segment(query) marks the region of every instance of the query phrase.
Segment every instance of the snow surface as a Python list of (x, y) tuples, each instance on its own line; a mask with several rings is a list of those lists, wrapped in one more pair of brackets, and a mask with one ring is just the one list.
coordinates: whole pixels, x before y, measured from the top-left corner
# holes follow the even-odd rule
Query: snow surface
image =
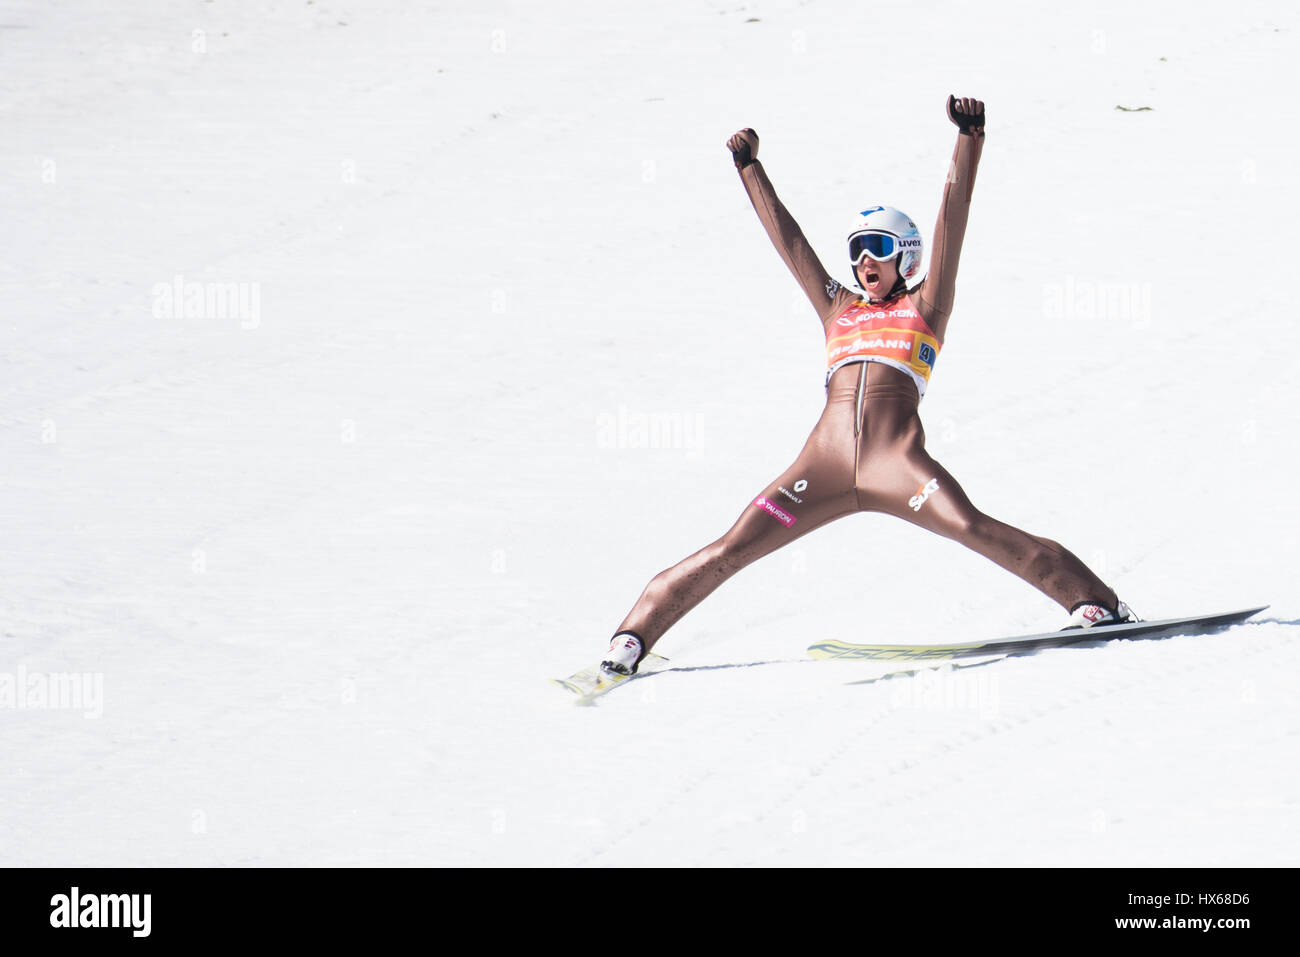
[[(0, 865), (1294, 865), (1300, 862), (1296, 446), (1300, 340), (1294, 320), (1297, 12), (1283, 2), (1181, 5), (792, 2), (487, 2), (0, 2), (0, 359), (0, 516), (0, 629)], [(1065, 616), (1052, 602), (978, 556), (893, 519), (854, 515), (745, 570), (669, 632), (658, 648), (675, 667), (582, 708), (545, 681), (593, 662), (649, 577), (717, 537), (799, 450), (823, 403), (821, 328), (759, 226), (722, 143), (738, 127), (755, 126), (772, 180), (831, 270), (844, 281), (843, 224), (866, 202), (901, 206), (931, 230), (955, 134), (942, 107), (949, 91), (987, 100), (990, 125), (945, 355), (922, 409), (931, 449), (988, 513), (1062, 541), (1095, 567), (1147, 619), (1273, 603), (1259, 621), (1218, 636), (1101, 644), (879, 682), (871, 665), (807, 661), (804, 647), (821, 638), (884, 642), (964, 640), (1058, 628)], [(245, 312), (167, 310), (171, 284), (243, 291)], [(81, 702), (40, 697), (62, 674), (78, 675)]]

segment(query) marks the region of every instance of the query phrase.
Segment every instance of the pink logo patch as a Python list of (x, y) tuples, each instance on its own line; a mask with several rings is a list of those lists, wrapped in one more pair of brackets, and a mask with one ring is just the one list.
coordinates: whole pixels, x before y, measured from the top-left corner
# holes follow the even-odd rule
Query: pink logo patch
[(762, 496), (755, 500), (753, 504), (766, 512), (779, 521), (788, 528), (796, 522), (796, 517), (792, 515), (769, 500)]

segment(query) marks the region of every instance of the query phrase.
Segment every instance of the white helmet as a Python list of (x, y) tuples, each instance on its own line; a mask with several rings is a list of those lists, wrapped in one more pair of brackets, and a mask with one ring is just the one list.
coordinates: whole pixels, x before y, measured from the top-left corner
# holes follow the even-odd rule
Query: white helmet
[(909, 280), (919, 274), (925, 244), (915, 224), (905, 213), (890, 207), (874, 206), (861, 211), (848, 237), (850, 258), (855, 268), (865, 255), (877, 261), (889, 261), (899, 256), (899, 274), (904, 281)]

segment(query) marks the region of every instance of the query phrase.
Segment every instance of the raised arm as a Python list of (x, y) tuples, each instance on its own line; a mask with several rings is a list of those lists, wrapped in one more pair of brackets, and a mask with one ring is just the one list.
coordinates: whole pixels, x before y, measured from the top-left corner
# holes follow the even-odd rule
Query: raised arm
[(759, 141), (758, 136), (751, 128), (735, 133), (727, 143), (744, 186), (759, 217), (772, 242), (814, 307), (823, 325), (828, 320), (839, 284), (830, 278), (796, 222), (778, 197), (762, 166), (756, 158)]
[(958, 126), (959, 131), (933, 239), (929, 272), (920, 289), (919, 309), (942, 342), (954, 302), (957, 269), (968, 220), (971, 199), (984, 138), (985, 112), (983, 101), (950, 96), (947, 107), (948, 117)]

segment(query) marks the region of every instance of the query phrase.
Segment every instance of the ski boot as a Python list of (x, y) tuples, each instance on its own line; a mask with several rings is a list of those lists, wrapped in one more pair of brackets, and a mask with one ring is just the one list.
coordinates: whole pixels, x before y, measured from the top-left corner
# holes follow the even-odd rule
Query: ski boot
[(1071, 619), (1063, 630), (1093, 627), (1099, 625), (1110, 625), (1142, 621), (1124, 602), (1120, 601), (1116, 610), (1098, 603), (1084, 602), (1073, 607)]
[(633, 633), (624, 631), (617, 634), (612, 639), (609, 650), (601, 664), (601, 670), (612, 674), (627, 675), (635, 674), (638, 666), (645, 653), (642, 641)]

